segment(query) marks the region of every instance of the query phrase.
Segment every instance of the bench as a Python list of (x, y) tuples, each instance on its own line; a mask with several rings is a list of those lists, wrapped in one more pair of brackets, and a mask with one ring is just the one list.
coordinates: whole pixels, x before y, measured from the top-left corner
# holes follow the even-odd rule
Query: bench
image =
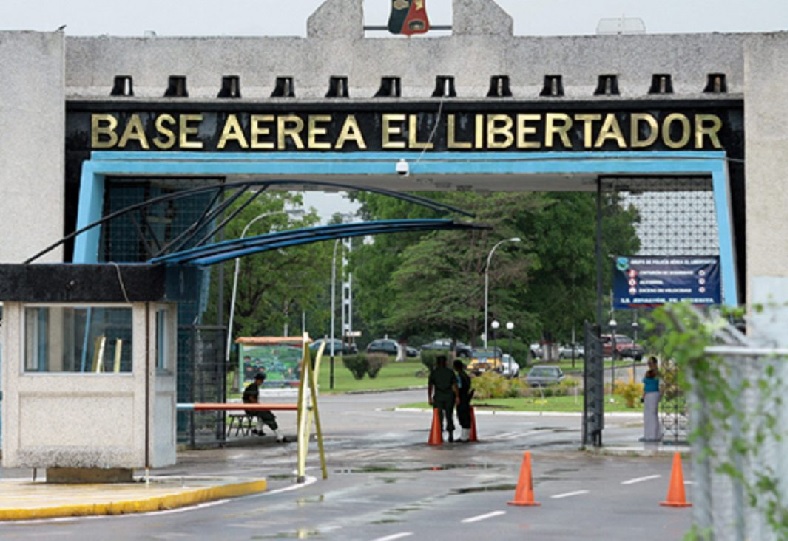
[(236, 403), (178, 403), (176, 408), (180, 411), (197, 411), (201, 412), (216, 411), (222, 411), (229, 412), (229, 420), (226, 433), (228, 437), (234, 428), (236, 435), (248, 436), (254, 426), (254, 416), (248, 415), (246, 411), (298, 411), (298, 405), (294, 403)]

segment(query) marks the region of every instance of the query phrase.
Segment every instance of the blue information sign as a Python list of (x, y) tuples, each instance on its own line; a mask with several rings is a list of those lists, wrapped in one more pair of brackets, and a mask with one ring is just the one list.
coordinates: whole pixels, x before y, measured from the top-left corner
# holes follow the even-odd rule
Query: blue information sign
[(713, 305), (721, 303), (720, 269), (719, 256), (619, 256), (615, 258), (613, 288), (613, 309), (620, 309), (661, 306), (666, 303), (687, 301), (699, 305)]

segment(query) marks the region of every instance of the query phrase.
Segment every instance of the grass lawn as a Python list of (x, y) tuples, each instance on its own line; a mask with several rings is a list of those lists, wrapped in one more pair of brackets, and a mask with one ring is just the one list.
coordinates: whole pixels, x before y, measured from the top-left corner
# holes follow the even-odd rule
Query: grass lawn
[[(493, 410), (519, 412), (545, 412), (578, 413), (582, 412), (583, 404), (583, 395), (576, 396), (548, 397), (544, 398), (536, 397), (489, 399), (474, 400), (472, 404), (477, 411)], [(623, 398), (614, 395), (612, 403), (608, 397), (605, 403), (605, 413), (616, 412), (638, 413), (642, 412), (642, 405), (638, 402), (635, 408), (627, 408)], [(431, 408), (427, 402), (417, 402), (419, 403), (404, 404), (399, 407), (426, 409)]]
[(318, 382), (321, 393), (342, 393), (358, 391), (376, 391), (400, 389), (423, 386), (427, 385), (427, 375), (426, 367), (418, 360), (409, 360), (402, 362), (391, 362), (383, 367), (376, 378), (372, 379), (366, 376), (361, 380), (356, 380), (348, 369), (344, 367), (340, 358), (335, 357), (334, 386), (332, 391), (330, 384), (330, 359), (324, 356), (321, 362)]
[[(426, 388), (427, 382), (426, 368), (420, 361), (409, 359), (403, 362), (391, 362), (384, 366), (376, 378), (372, 379), (366, 376), (361, 380), (356, 380), (348, 369), (342, 364), (341, 357), (335, 357), (334, 378), (334, 389), (330, 389), (330, 358), (324, 357), (321, 361), (318, 380), (321, 394), (328, 394), (370, 391), (380, 391), (421, 387)], [(576, 396), (549, 397), (543, 398), (537, 396), (531, 397), (475, 400), (473, 404), (480, 411), (491, 409), (507, 411), (538, 411), (582, 413), (583, 403), (582, 394)], [(627, 408), (622, 397), (614, 396), (611, 403), (609, 397), (605, 404), (605, 412), (642, 412), (642, 405), (638, 402), (635, 408)], [(427, 401), (400, 405), (404, 407), (430, 409)], [(231, 393), (230, 398), (240, 398), (240, 393)]]

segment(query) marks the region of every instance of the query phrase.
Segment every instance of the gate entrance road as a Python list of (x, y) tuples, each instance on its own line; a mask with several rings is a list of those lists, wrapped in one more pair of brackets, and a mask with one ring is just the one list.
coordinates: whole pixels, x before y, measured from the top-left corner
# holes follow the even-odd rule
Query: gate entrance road
[[(580, 450), (580, 416), (492, 414), (477, 412), (478, 443), (427, 446), (432, 412), (397, 410), (396, 406), (423, 400), (426, 390), (320, 397), (321, 415), (325, 437), (329, 479), (321, 479), (318, 455), (310, 449), (306, 484), (295, 484), (295, 445), (278, 445), (265, 438), (239, 438), (224, 448), (180, 452), (177, 465), (155, 474), (188, 476), (267, 477), (269, 487), (264, 493), (173, 511), (142, 515), (114, 516), (0, 525), (0, 536), (19, 539), (55, 536), (61, 539), (99, 539), (112, 527), (113, 539), (298, 539), (361, 540), (429, 539), (434, 541), (484, 538), (494, 531), (496, 540), (534, 539), (551, 541), (575, 538), (654, 541), (679, 540), (690, 527), (692, 510), (661, 507), (669, 487), (673, 448), (646, 449), (636, 441), (643, 431), (640, 416), (610, 416), (606, 421), (606, 444), (601, 453)], [(506, 504), (513, 499), (525, 451), (531, 451), (533, 488), (538, 507), (517, 507)], [(294, 414), (282, 411), (278, 417), (286, 435), (295, 424)], [(692, 479), (689, 461), (684, 459), (684, 479)], [(687, 499), (692, 500), (691, 484), (687, 485)]]

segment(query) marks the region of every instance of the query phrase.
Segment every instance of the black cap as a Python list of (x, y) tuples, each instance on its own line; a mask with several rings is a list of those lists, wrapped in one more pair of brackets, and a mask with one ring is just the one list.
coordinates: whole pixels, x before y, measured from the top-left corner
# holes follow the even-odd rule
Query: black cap
[(265, 373), (259, 372), (255, 375), (255, 380), (260, 379), (266, 380), (266, 376)]

